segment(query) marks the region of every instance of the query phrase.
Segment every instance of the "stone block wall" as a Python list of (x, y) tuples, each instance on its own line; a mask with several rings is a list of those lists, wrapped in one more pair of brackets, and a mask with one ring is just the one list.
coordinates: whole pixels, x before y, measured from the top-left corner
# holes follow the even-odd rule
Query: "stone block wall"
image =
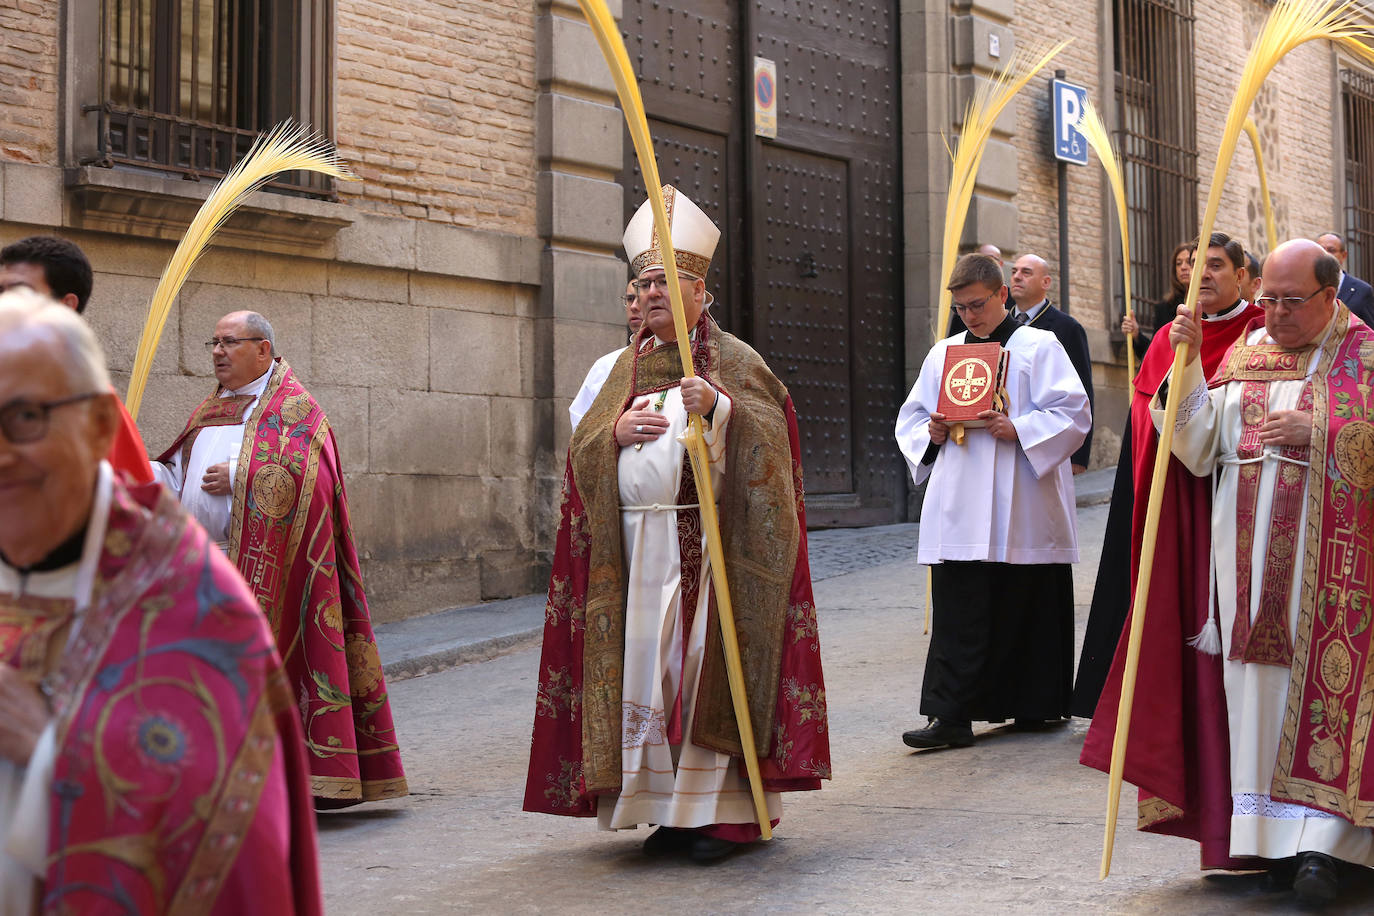
[[(263, 312), (277, 330), (279, 351), (322, 404), (337, 435), (373, 617), (379, 622), (544, 588), (562, 465), (556, 446), (555, 404), (566, 406), (590, 361), (614, 343), (609, 324), (571, 322), (558, 330), (564, 363), (546, 362), (547, 324), (537, 321), (547, 234), (538, 221), (535, 8), (512, 0), (431, 0), (403, 5), (341, 0), (336, 5), (336, 138), (339, 151), (364, 181), (340, 185), (338, 205), (260, 194), (250, 204), (277, 227), (264, 236), (240, 221), (197, 264), (176, 303), (159, 345), (139, 419), (143, 435), (154, 454), (169, 445), (196, 404), (215, 390), (204, 342), (221, 314), (242, 308)], [(117, 388), (124, 390), (155, 285), (206, 185), (106, 169), (66, 170), (78, 165), (61, 145), (61, 48), (81, 40), (64, 28), (58, 0), (0, 1), (0, 95), (9, 113), (0, 127), (0, 245), (34, 233), (58, 233), (82, 245), (97, 271), (88, 317), (105, 346)], [(604, 216), (575, 187), (564, 191), (556, 220)], [(139, 217), (124, 224), (104, 210), (97, 222), (88, 211), (94, 198), (119, 202)], [(589, 128), (587, 113), (567, 110), (553, 117)], [(610, 108), (615, 143), (604, 157), (619, 161), (618, 112)], [(101, 192), (85, 199), (74, 185), (93, 179)], [(308, 224), (316, 234), (293, 238), (290, 226)], [(79, 0), (67, 6), (98, 9), (98, 0)], [(607, 296), (607, 312), (613, 317), (615, 288)]]

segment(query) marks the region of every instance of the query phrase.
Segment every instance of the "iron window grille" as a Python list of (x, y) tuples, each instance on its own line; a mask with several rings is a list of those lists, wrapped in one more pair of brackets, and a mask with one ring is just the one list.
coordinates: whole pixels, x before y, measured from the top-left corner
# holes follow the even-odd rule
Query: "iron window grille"
[[(1115, 89), (1119, 121), (1116, 138), (1122, 160), (1131, 242), (1133, 309), (1144, 324), (1152, 323), (1153, 304), (1169, 294), (1173, 269), (1171, 255), (1175, 245), (1193, 238), (1197, 232), (1197, 151), (1194, 72), (1194, 21), (1192, 0), (1114, 0)], [(1118, 281), (1117, 300), (1123, 295)]]
[(1374, 76), (1344, 68), (1341, 72), (1341, 99), (1344, 141), (1344, 172), (1345, 186), (1344, 201), (1345, 231), (1348, 255), (1347, 268), (1354, 276), (1365, 277), (1374, 276)]
[[(192, 180), (220, 177), (245, 155), (258, 136), (287, 118), (304, 122), (326, 137), (332, 136), (333, 28), (332, 4), (326, 0), (101, 0), (99, 101), (82, 107), (97, 118), (96, 152), (82, 164), (127, 167), (176, 174)], [(296, 172), (282, 175), (269, 186), (281, 191), (319, 197), (333, 197), (333, 182), (323, 175)]]

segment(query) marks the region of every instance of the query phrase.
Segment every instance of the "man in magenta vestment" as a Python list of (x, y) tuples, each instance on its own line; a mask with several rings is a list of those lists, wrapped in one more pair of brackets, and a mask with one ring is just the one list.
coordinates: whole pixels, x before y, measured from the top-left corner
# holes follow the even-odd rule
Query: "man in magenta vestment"
[(265, 318), (254, 312), (234, 312), (221, 318), (208, 345), (219, 386), (193, 413), (184, 431), (152, 466), (160, 482), (172, 489), (237, 567), (270, 622), (301, 717), (317, 808), (333, 808), (408, 794), (352, 533), (335, 436), (324, 412), (274, 350), (274, 332)]
[[(1195, 317), (1183, 308), (1168, 333), (1171, 346), (1190, 351), (1184, 369), (1162, 380), (1182, 390), (1171, 452), (1193, 475), (1218, 475), (1209, 526), (1216, 608), (1194, 650), (1182, 648), (1189, 633), (1176, 620), (1195, 621), (1208, 596), (1202, 569), (1191, 571), (1204, 585), (1170, 622), (1167, 608), (1149, 604), (1124, 775), (1141, 788), (1140, 828), (1185, 836), (1200, 842), (1203, 868), (1265, 868), (1290, 876), (1298, 896), (1310, 902), (1335, 898), (1345, 862), (1374, 867), (1374, 761), (1365, 754), (1371, 735), (1371, 558), (1374, 535), (1374, 333), (1335, 297), (1340, 267), (1312, 241), (1296, 240), (1277, 247), (1264, 266), (1263, 319), (1252, 321), (1208, 380), (1196, 355), (1204, 336)], [(1123, 676), (1120, 649), (1083, 751), (1083, 763), (1107, 770)], [(1150, 403), (1155, 425), (1163, 423), (1163, 386)], [(1178, 665), (1180, 651), (1192, 652), (1193, 664)], [(1168, 566), (1139, 574), (1171, 577)]]
[(315, 832), (300, 726), (273, 640), (256, 603), (231, 564), (165, 490), (152, 484), (128, 488), (104, 459), (120, 421), (101, 352), (91, 331), (75, 313), (27, 291), (0, 296), (0, 709), (0, 913), (313, 914), (321, 912)]

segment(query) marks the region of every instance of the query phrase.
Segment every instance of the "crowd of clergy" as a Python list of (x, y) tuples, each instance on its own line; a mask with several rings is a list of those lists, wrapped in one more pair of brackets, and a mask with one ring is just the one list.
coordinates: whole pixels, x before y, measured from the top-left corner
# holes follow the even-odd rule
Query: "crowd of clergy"
[[(1140, 828), (1196, 840), (1203, 868), (1273, 872), (1306, 901), (1336, 899), (1346, 869), (1374, 865), (1374, 757), (1365, 758), (1374, 712), (1370, 559), (1374, 546), (1374, 293), (1346, 271), (1340, 236), (1282, 243), (1262, 262), (1221, 233), (1174, 251), (1172, 295), (1142, 321), (1122, 321), (1141, 350), (1092, 610), (1075, 684), (1072, 566), (1079, 560), (1073, 478), (1089, 466), (1094, 396), (1085, 330), (1049, 300), (1053, 283), (1045, 260), (1025, 253), (1009, 267), (990, 246), (959, 258), (948, 283), (954, 310), (948, 335), (933, 345), (895, 419), (895, 442), (923, 496), (917, 559), (929, 567), (933, 625), (918, 709), (927, 721), (901, 737), (915, 749), (973, 747), (975, 722), (1053, 729), (1071, 715), (1093, 717), (1081, 761), (1106, 770), (1115, 731), (1131, 598), (1121, 583), (1152, 575), (1125, 777), (1139, 788)], [(284, 360), (266, 316), (233, 311), (205, 332), (216, 385), (154, 460), (113, 388), (99, 342), (82, 316), (93, 291), (91, 265), (70, 241), (35, 236), (0, 251), (0, 708), (0, 916), (82, 912), (319, 913), (315, 811), (408, 794), (353, 536), (338, 449), (327, 417)], [(719, 325), (705, 281), (721, 232), (686, 194), (665, 185), (677, 289), (647, 201), (623, 233), (632, 276), (623, 296), (628, 342), (597, 361), (573, 402), (523, 804), (526, 811), (593, 818), (607, 831), (649, 826), (643, 853), (712, 864), (766, 838), (782, 818), (782, 793), (815, 790), (832, 776), (825, 686), (808, 558), (800, 429), (790, 395), (757, 352)], [(966, 344), (995, 344), (1006, 363), (995, 402), (966, 424), (944, 413), (948, 358)], [(1154, 565), (1140, 569), (1141, 529), (1170, 388), (1178, 400)], [(1184, 296), (1193, 270), (1202, 272), (1196, 308)], [(717, 593), (719, 565), (729, 568), (730, 596)]]

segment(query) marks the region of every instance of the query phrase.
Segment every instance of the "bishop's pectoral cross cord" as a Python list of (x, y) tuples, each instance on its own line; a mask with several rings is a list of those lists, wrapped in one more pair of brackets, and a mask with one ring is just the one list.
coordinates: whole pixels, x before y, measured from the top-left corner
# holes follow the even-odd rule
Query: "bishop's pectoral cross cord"
[[(652, 406), (653, 410), (660, 412), (662, 411), (667, 397), (668, 389), (665, 388), (660, 392), (658, 397)], [(634, 446), (636, 451), (642, 450), (643, 442), (637, 442)]]

